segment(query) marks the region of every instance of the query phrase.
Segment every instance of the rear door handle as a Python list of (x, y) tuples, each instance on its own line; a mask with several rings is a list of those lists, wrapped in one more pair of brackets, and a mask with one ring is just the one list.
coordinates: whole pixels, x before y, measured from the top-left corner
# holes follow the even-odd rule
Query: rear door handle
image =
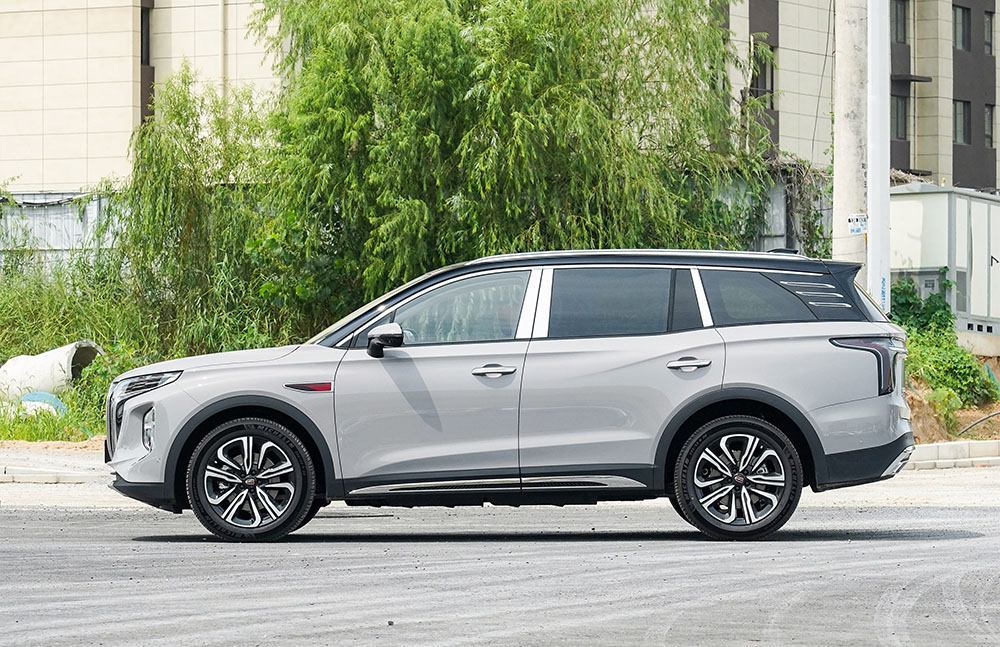
[(711, 366), (711, 360), (701, 359), (690, 357), (682, 357), (682, 358), (667, 363), (667, 367), (674, 370), (679, 370), (685, 372), (690, 372), (700, 368)]
[(487, 364), (487, 365), (473, 369), (472, 372), (473, 375), (491, 378), (497, 378), (503, 375), (513, 374), (518, 369), (513, 366), (504, 366), (497, 364)]

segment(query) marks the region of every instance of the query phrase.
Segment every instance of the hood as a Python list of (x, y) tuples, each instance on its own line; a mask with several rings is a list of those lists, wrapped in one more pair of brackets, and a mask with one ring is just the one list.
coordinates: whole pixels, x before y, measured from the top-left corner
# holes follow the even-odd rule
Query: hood
[(125, 373), (116, 378), (116, 382), (122, 379), (157, 373), (184, 371), (235, 365), (275, 361), (284, 358), (301, 346), (295, 345), (281, 347), (217, 353), (165, 361), (141, 367)]

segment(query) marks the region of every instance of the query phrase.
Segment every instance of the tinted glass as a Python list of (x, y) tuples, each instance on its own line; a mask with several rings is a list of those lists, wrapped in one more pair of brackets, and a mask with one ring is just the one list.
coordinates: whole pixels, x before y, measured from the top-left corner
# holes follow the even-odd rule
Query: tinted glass
[(393, 319), (404, 329), (404, 345), (421, 344), (514, 340), (530, 271), (516, 271), (491, 274), (463, 279), (431, 291), (398, 308)]
[(673, 331), (687, 330), (701, 328), (703, 324), (690, 270), (677, 270), (675, 276), (673, 299), (673, 309), (670, 328)]
[(552, 338), (658, 334), (667, 332), (671, 270), (654, 268), (587, 268), (583, 269), (556, 269), (553, 273), (552, 290), (548, 336)]
[(812, 321), (817, 319), (803, 301), (761, 273), (752, 272), (717, 270), (702, 270), (701, 276), (715, 325), (726, 325), (802, 321)]

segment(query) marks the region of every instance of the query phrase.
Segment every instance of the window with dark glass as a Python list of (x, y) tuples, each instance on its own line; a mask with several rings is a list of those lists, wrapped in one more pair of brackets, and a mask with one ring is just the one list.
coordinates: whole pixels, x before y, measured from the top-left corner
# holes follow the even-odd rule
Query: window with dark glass
[(985, 53), (989, 55), (993, 55), (993, 36), (994, 28), (993, 24), (994, 20), (994, 12), (985, 12), (984, 28), (984, 45)]
[(658, 268), (570, 268), (553, 270), (548, 337), (555, 338), (596, 337), (663, 334), (668, 330), (669, 301), (672, 270)]
[(969, 8), (954, 5), (953, 8), (953, 34), (954, 48), (959, 50), (970, 51), (971, 29), (971, 12)]
[(970, 127), (971, 123), (971, 106), (970, 102), (964, 101), (953, 101), (953, 142), (959, 144), (971, 144), (971, 139)]
[(766, 275), (755, 272), (724, 270), (701, 270), (701, 276), (714, 322), (718, 326), (764, 323), (813, 321), (817, 318), (804, 302)]
[(907, 0), (892, 0), (890, 11), (890, 26), (893, 42), (903, 44), (907, 43)]
[(679, 331), (695, 329), (703, 327), (703, 323), (691, 272), (689, 269), (675, 271), (672, 308), (669, 327), (671, 331)]
[(751, 96), (763, 99), (764, 107), (768, 109), (774, 109), (774, 52), (768, 45), (761, 43), (756, 43), (757, 53), (754, 62), (754, 67), (749, 90)]
[(994, 118), (995, 106), (991, 105), (986, 105), (985, 108), (984, 139), (986, 148), (994, 148)]
[(890, 106), (891, 111), (890, 120), (891, 137), (895, 140), (907, 140), (907, 128), (908, 98), (900, 96), (892, 96)]

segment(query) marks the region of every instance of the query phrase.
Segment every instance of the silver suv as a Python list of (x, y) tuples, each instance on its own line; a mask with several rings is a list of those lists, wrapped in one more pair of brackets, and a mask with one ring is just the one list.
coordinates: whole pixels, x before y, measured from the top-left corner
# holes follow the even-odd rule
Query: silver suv
[(302, 345), (218, 354), (165, 362), (126, 373), (113, 382), (108, 399), (106, 460), (117, 474), (113, 486), (123, 494), (176, 513), (189, 507), (208, 530), (224, 540), (274, 541), (299, 528), (332, 500), (370, 506), (577, 504), (668, 497), (681, 517), (711, 538), (758, 539), (778, 530), (793, 513), (805, 484), (818, 491), (890, 478), (904, 466), (914, 445), (902, 384), (905, 337), (853, 283), (859, 266), (786, 254), (619, 250), (520, 254), (486, 258), (433, 271), (375, 300)]

